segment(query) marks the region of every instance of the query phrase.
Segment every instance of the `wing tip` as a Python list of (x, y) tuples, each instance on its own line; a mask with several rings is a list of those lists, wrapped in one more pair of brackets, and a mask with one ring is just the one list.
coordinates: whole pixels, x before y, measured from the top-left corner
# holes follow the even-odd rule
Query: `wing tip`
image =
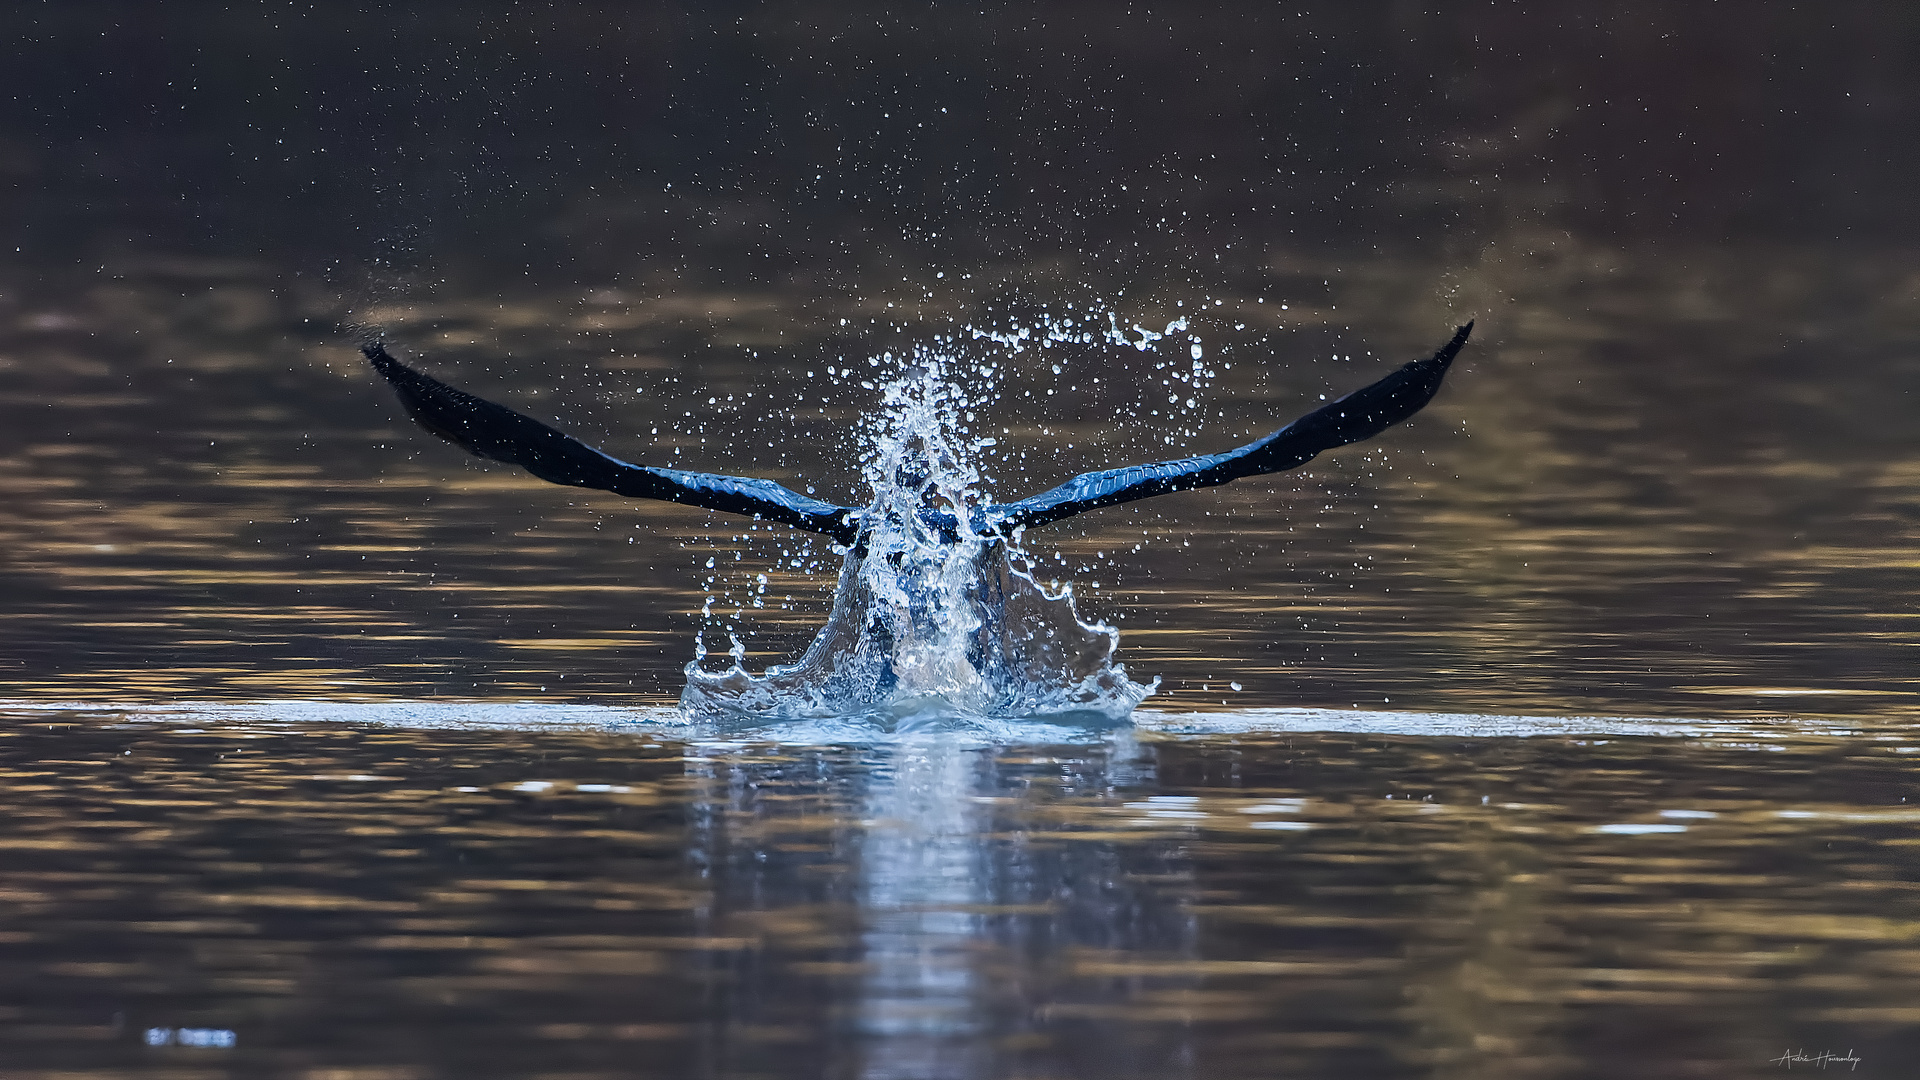
[(379, 373), (390, 380), (405, 374), (410, 374), (411, 370), (392, 356), (385, 350), (383, 342), (375, 341), (360, 345), (361, 353)]
[(1413, 361), (1414, 365), (1437, 368), (1444, 372), (1467, 342), (1475, 325), (1475, 320), (1470, 319), (1464, 324), (1457, 327), (1451, 339), (1426, 361)]

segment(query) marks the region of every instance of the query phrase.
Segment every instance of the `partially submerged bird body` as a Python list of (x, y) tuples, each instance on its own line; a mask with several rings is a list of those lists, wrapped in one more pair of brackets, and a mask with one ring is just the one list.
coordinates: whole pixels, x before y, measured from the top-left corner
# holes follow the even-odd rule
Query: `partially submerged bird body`
[[(1098, 508), (1295, 468), (1329, 449), (1364, 440), (1415, 414), (1431, 400), (1471, 330), (1469, 322), (1431, 357), (1415, 361), (1247, 445), (1227, 452), (1089, 473), (1014, 503), (979, 503), (965, 472), (943, 444), (939, 421), (905, 425), (880, 453), (871, 505), (842, 507), (800, 494), (772, 481), (659, 468), (623, 462), (519, 413), (449, 386), (400, 363), (376, 343), (362, 350), (420, 426), (482, 458), (518, 465), (546, 481), (746, 515), (829, 537), (847, 551), (828, 621), (799, 660), (755, 676), (745, 671), (737, 641), (732, 666), (717, 673), (702, 669), (703, 647), (689, 665), (680, 705), (689, 715), (724, 718), (881, 716), (894, 719), (940, 713), (1002, 717), (1048, 715), (1122, 719), (1158, 684), (1133, 682), (1112, 658), (1119, 632), (1078, 618), (1070, 590), (1049, 591), (1035, 580), (1018, 545), (1021, 532)], [(924, 385), (906, 409), (931, 408)]]

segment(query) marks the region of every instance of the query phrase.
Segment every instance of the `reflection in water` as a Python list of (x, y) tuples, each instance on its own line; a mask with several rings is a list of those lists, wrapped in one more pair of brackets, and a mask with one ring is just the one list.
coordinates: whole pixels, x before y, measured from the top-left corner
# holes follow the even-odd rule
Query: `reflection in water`
[(976, 755), (934, 742), (925, 745), (901, 744), (889, 748), (891, 758), (867, 794), (862, 810), (870, 824), (861, 852), (858, 901), (869, 923), (858, 946), (868, 972), (862, 980), (857, 1024), (867, 1046), (862, 1075), (882, 1080), (922, 1077), (934, 1080), (986, 1075), (992, 1047), (983, 1037), (990, 994), (974, 943), (984, 939), (984, 913), (995, 901), (995, 882), (980, 840), (989, 833), (980, 797), (992, 786)]
[[(1913, 739), (1896, 728), (1715, 738), (1260, 733), (1081, 732), (1081, 743), (930, 734), (839, 745), (678, 740), (589, 729), (425, 728), (274, 719), (12, 711), (1, 729), (0, 1033), (12, 1076), (66, 1069), (161, 1075), (201, 1052), (249, 1075), (359, 1069), (382, 1075), (896, 1077), (1608, 1077), (1661, 1060), (1647, 1075), (1747, 1074), (1788, 1044), (1853, 1046), (1866, 1063), (1913, 1050), (1920, 982), (1911, 932), (1920, 919), (1908, 852), (1920, 838)], [(146, 1045), (154, 1029), (233, 1032), (231, 1046)]]
[(1039, 784), (1051, 797), (1107, 799), (1152, 783), (1151, 756), (1122, 736), (1095, 746), (1029, 757), (958, 738), (922, 734), (849, 752), (795, 750), (767, 759), (743, 744), (704, 744), (688, 762), (700, 805), (690, 854), (714, 890), (706, 928), (716, 934), (763, 921), (768, 900), (801, 886), (798, 913), (841, 904), (848, 923), (826, 934), (834, 919), (815, 914), (811, 945), (824, 957), (780, 969), (755, 966), (729, 1005), (747, 1024), (766, 1023), (819, 993), (807, 983), (827, 980), (845, 1000), (814, 1018), (834, 1045), (828, 1056), (857, 1064), (847, 1075), (937, 1080), (1011, 1074), (1023, 1059), (1045, 1060), (1064, 1049), (1098, 1076), (1187, 1076), (1185, 1034), (1152, 1030), (1126, 1032), (1105, 1046), (1073, 1038), (1073, 1022), (1099, 1016), (1120, 985), (1063, 985), (1061, 967), (1080, 957), (1134, 952), (1159, 958), (1189, 957), (1194, 946), (1194, 919), (1183, 909), (1183, 858), (1154, 844), (1118, 852), (1097, 843), (1055, 843), (1026, 834), (1023, 791)]

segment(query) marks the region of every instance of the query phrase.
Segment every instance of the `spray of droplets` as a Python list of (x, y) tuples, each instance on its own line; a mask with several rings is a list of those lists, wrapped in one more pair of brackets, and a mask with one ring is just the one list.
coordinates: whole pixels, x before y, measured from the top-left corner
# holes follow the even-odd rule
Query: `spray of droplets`
[[(1170, 445), (1190, 436), (1207, 389), (1218, 373), (1185, 316), (1154, 330), (1102, 310), (1041, 316), (1025, 327), (965, 328), (904, 353), (873, 358), (870, 379), (833, 367), (827, 374), (880, 393), (879, 407), (867, 414), (860, 433), (868, 448), (863, 472), (873, 494), (864, 511), (863, 542), (855, 549), (835, 548), (842, 561), (829, 620), (796, 663), (749, 673), (736, 621), (749, 608), (766, 603), (766, 574), (727, 585), (729, 664), (719, 671), (707, 671), (705, 642), (698, 642), (681, 699), (683, 712), (700, 719), (868, 718), (894, 726), (947, 717), (1058, 717), (1123, 719), (1159, 684), (1135, 682), (1113, 658), (1119, 631), (1079, 617), (1071, 583), (1048, 588), (1034, 574), (1038, 563), (1019, 540), (978, 534), (972, 511), (989, 500), (982, 468), (1016, 463), (1002, 455), (997, 438), (975, 432), (985, 407), (1000, 404), (1006, 365), (1062, 345), (1124, 346), (1151, 354), (1161, 387), (1145, 409), (1162, 420), (1160, 438)], [(816, 552), (782, 549), (777, 565), (803, 571), (815, 567)], [(708, 621), (718, 616), (712, 591), (727, 569), (709, 558)]]

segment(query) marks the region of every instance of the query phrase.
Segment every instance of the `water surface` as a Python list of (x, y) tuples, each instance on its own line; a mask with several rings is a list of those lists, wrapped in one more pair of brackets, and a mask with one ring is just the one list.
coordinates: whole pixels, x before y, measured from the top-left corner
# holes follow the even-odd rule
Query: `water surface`
[[(1768, 1075), (1788, 1047), (1854, 1049), (1864, 1075), (1898, 1075), (1920, 992), (1912, 854), (1920, 829), (1911, 735), (1792, 729), (1681, 738), (1645, 721), (1586, 722), (1613, 735), (1552, 734), (1555, 723), (1506, 718), (1503, 735), (1474, 737), (1469, 718), (1402, 718), (1428, 730), (1395, 735), (1393, 717), (1351, 713), (1348, 732), (1287, 731), (1145, 713), (1139, 728), (1014, 739), (955, 732), (823, 745), (674, 730), (670, 716), (615, 710), (434, 706), (309, 705), (10, 710), (0, 765), (8, 803), (1, 995), (10, 1075), (689, 1076), (1112, 1077)], [(147, 1046), (150, 1031), (231, 1032), (232, 1046)]]
[[(0, 182), (0, 882), (0, 1073), (26, 1078), (911, 1077), (1750, 1077), (1819, 1066), (1781, 1056), (1855, 1053), (1827, 1070), (1903, 1076), (1920, 1048), (1914, 806), (1920, 430), (1915, 14), (1901, 5), (1319, 6), (926, 8), (874, 16), (824, 8), (453, 5), (252, 7), (181, 4), (13, 5), (0, 15)], [(897, 359), (944, 338), (1004, 374), (976, 415), (989, 491), (1013, 499), (1091, 469), (1234, 447), (1435, 347), (1469, 317), (1477, 331), (1437, 401), (1411, 423), (1291, 473), (1089, 514), (1025, 539), (1088, 616), (1120, 627), (1119, 662), (1162, 685), (1131, 725), (1017, 723), (898, 733), (842, 725), (686, 726), (670, 711), (699, 634), (717, 657), (738, 632), (751, 667), (792, 660), (826, 617), (834, 560), (782, 531), (478, 468), (405, 420), (354, 348), (370, 335), (432, 372), (639, 462), (766, 477), (859, 505), (862, 426)], [(973, 338), (1112, 314), (1126, 325), (1190, 327), (1154, 348)], [(1172, 379), (1196, 344), (1218, 377)]]

